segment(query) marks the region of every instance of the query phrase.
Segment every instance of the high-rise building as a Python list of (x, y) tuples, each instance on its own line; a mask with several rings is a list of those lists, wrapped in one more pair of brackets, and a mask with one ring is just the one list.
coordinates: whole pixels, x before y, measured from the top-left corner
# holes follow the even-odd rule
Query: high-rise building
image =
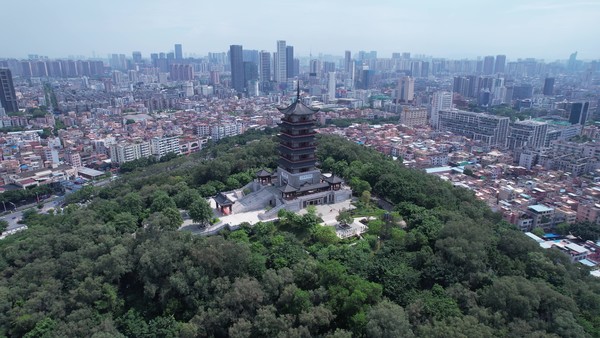
[(292, 46), (286, 46), (286, 76), (289, 80), (289, 78), (293, 78), (297, 75), (295, 74), (294, 73), (294, 47)]
[(311, 74), (315, 74), (315, 76), (320, 75), (320, 74), (322, 67), (321, 61), (316, 59), (311, 59), (309, 65), (309, 73)]
[(210, 73), (210, 84), (212, 85), (216, 85), (220, 84), (220, 72), (216, 70), (211, 70)]
[(474, 97), (478, 89), (478, 80), (477, 82), (478, 77), (474, 76), (464, 77), (456, 76), (458, 77), (454, 77), (453, 84), (453, 92), (459, 94), (464, 97)]
[(497, 55), (496, 58), (495, 62), (494, 73), (505, 73), (506, 57), (506, 55)]
[(475, 141), (480, 141), (487, 145), (506, 146), (510, 118), (506, 117), (497, 116), (481, 113), (477, 113), (458, 110), (439, 111), (439, 130), (443, 132), (447, 131), (470, 138)]
[(32, 67), (31, 66), (31, 62), (27, 61), (21, 61), (21, 72), (22, 76), (27, 77), (27, 78), (32, 77), (33, 73)]
[(328, 91), (328, 101), (330, 102), (335, 101), (336, 83), (336, 73), (334, 72), (329, 72), (328, 75), (328, 87), (327, 85)]
[(429, 123), (434, 129), (438, 130), (439, 118), (439, 111), (444, 110), (448, 110), (452, 109), (452, 102), (453, 96), (451, 92), (443, 91), (438, 91), (433, 93), (432, 103), (431, 108), (431, 114)]
[(243, 131), (243, 125), (240, 123), (226, 123), (224, 124), (214, 125), (210, 127), (210, 134), (212, 142), (216, 142), (224, 138), (241, 134)]
[(286, 40), (277, 40), (277, 50), (274, 57), (274, 81), (281, 83), (287, 83), (287, 55)]
[(405, 76), (400, 78), (398, 82), (397, 93), (397, 101), (405, 103), (412, 102), (414, 98), (414, 77)]
[(554, 88), (555, 78), (551, 77), (547, 77), (549, 78), (545, 78), (543, 90), (543, 95), (550, 96), (552, 96), (554, 91)]
[(494, 73), (494, 56), (487, 56), (484, 58), (483, 65), (483, 69), (482, 71), (484, 75), (490, 75)]
[(181, 44), (175, 44), (174, 47), (175, 51), (174, 54), (176, 60), (181, 60), (183, 59), (182, 46)]
[(322, 70), (324, 74), (328, 74), (330, 72), (335, 72), (335, 64), (334, 62), (330, 62), (326, 61), (322, 63)]
[(153, 66), (156, 67), (157, 67), (158, 62), (159, 58), (159, 54), (157, 53), (151, 53), (150, 55), (150, 59)]
[(170, 137), (161, 137), (163, 138), (156, 137), (152, 138), (150, 142), (150, 147), (152, 154), (156, 156), (159, 160), (163, 156), (169, 153), (174, 153), (178, 155), (181, 153), (179, 142), (179, 136), (172, 136)]
[(7, 113), (18, 112), (18, 104), (14, 87), (12, 75), (10, 69), (6, 68), (2, 68), (0, 71), (0, 104), (4, 109)]
[(512, 98), (516, 100), (528, 99), (532, 98), (533, 94), (533, 89), (532, 85), (528, 84), (524, 84), (520, 85), (517, 85), (513, 86), (513, 93)]
[(260, 60), (259, 63), (259, 67), (260, 81), (264, 83), (271, 81), (271, 56), (269, 52), (267, 51), (261, 51), (259, 56)]
[(133, 52), (132, 53), (132, 58), (134, 63), (142, 63), (142, 55), (140, 51), (135, 51)]
[(112, 144), (109, 149), (110, 159), (111, 157), (112, 162), (119, 163), (123, 163), (135, 160), (140, 158), (149, 157), (151, 154), (151, 146), (149, 142), (141, 142), (129, 143), (124, 142), (116, 144)]
[(577, 69), (577, 56), (578, 52), (576, 51), (570, 55), (567, 65), (567, 69), (570, 71), (576, 71)]
[(346, 73), (350, 73), (352, 70), (352, 66), (351, 51), (345, 51), (344, 68), (344, 69)]
[(258, 81), (259, 75), (258, 70), (258, 66), (256, 63), (252, 62), (243, 62), (244, 78), (244, 86), (248, 86), (250, 82), (254, 82)]
[(293, 72), (294, 76), (298, 76), (300, 73), (300, 60), (298, 58), (294, 58), (293, 61)]
[(259, 51), (257, 50), (248, 50), (244, 49), (243, 52), (243, 61), (246, 62), (252, 62), (256, 64), (260, 63), (259, 62)]
[(193, 66), (188, 64), (172, 64), (170, 67), (170, 80), (173, 81), (190, 81), (194, 79), (194, 75)]
[(244, 75), (243, 54), (243, 50), (241, 45), (231, 45), (230, 48), (231, 75), (231, 87), (238, 92), (244, 92)]
[(533, 150), (538, 150), (546, 145), (545, 141), (548, 128), (547, 123), (530, 120), (525, 120), (523, 121), (517, 121), (511, 124), (509, 128), (508, 142), (508, 149), (515, 150), (523, 148)]
[(425, 126), (427, 123), (427, 109), (420, 107), (408, 107), (404, 106), (400, 115), (400, 123), (406, 126), (410, 127), (421, 126)]
[(587, 121), (588, 116), (589, 102), (574, 102), (570, 104), (569, 122), (572, 124), (579, 124), (584, 125)]

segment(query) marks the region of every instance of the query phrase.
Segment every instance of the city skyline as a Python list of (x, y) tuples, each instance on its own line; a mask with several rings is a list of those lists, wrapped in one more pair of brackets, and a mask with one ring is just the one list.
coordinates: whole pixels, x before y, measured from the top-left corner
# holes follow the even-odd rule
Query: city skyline
[[(512, 1), (486, 3), (478, 1), (462, 0), (450, 3), (420, 4), (409, 2), (382, 1), (365, 3), (353, 0), (320, 2), (313, 0), (304, 1), (301, 6), (280, 1), (262, 0), (259, 7), (248, 2), (224, 3), (197, 3), (185, 0), (139, 4), (106, 0), (101, 7), (68, 0), (58, 0), (50, 3), (42, 2), (37, 4), (36, 11), (29, 11), (22, 2), (11, 2), (2, 6), (9, 13), (27, 13), (27, 22), (40, 24), (24, 25), (22, 16), (12, 15), (5, 18), (4, 25), (18, 28), (15, 36), (4, 35), (0, 40), (7, 48), (0, 57), (26, 58), (30, 53), (56, 58), (71, 56), (105, 57), (112, 53), (129, 54), (133, 51), (141, 51), (146, 59), (152, 51), (174, 51), (174, 44), (183, 44), (183, 56), (200, 55), (228, 50), (229, 45), (240, 44), (249, 49), (276, 51), (276, 40), (284, 40), (295, 47), (295, 55), (303, 56), (325, 54), (342, 56), (346, 49), (354, 52), (377, 50), (379, 57), (389, 57), (394, 52), (408, 52), (447, 58), (473, 58), (504, 53), (510, 59), (533, 57), (549, 61), (567, 59), (570, 53), (578, 50), (578, 58), (584, 60), (600, 58), (600, 46), (594, 44), (596, 20), (600, 15), (600, 3), (585, 1), (565, 3), (557, 1)], [(59, 11), (62, 15), (59, 19), (49, 22), (47, 14)]]

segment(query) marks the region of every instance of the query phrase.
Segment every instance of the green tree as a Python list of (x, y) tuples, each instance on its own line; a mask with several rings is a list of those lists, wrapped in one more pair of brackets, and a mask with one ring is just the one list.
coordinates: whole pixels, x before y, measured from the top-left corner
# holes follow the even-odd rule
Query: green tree
[(168, 222), (169, 223), (163, 224), (163, 228), (167, 230), (177, 230), (183, 223), (183, 219), (178, 209), (172, 208), (167, 208), (162, 211), (162, 214), (167, 218)]
[(535, 227), (531, 232), (535, 235), (541, 238), (545, 236), (545, 231), (540, 227)]
[(141, 217), (144, 209), (144, 203), (139, 193), (131, 192), (124, 196), (121, 203), (123, 210), (128, 212), (137, 217)]
[(148, 325), (140, 313), (136, 310), (132, 308), (123, 315), (116, 320), (119, 330), (127, 336), (130, 337), (141, 337), (145, 336), (149, 334), (148, 329)]
[(388, 300), (383, 300), (383, 301), (374, 306), (368, 311), (367, 316), (366, 332), (368, 337), (380, 338), (393, 337), (414, 337), (414, 333), (411, 329), (409, 322), (402, 307)]
[(130, 212), (123, 212), (122, 213), (116, 214), (113, 221), (115, 227), (119, 232), (124, 233), (131, 233), (136, 231), (138, 227), (137, 221), (137, 217), (133, 216)]
[(364, 204), (368, 206), (371, 200), (371, 194), (368, 190), (364, 190), (361, 194), (360, 201)]
[(217, 190), (214, 185), (208, 184), (204, 184), (198, 188), (198, 191), (200, 195), (204, 197), (208, 197), (213, 196), (217, 194)]
[(148, 329), (152, 336), (164, 338), (175, 338), (179, 337), (179, 331), (181, 327), (181, 323), (177, 322), (173, 316), (169, 316), (167, 317), (156, 317), (149, 322)]
[(356, 195), (361, 196), (366, 190), (366, 192), (370, 192), (372, 190), (371, 186), (368, 182), (357, 177), (352, 177), (349, 182), (349, 184), (353, 191)]
[(233, 190), (241, 187), (241, 185), (239, 181), (235, 178), (230, 176), (230, 177), (226, 179), (226, 188), (229, 190)]
[(586, 222), (578, 222), (571, 225), (569, 231), (574, 235), (580, 237), (585, 240), (597, 241), (600, 237), (600, 227), (594, 223), (585, 221)]
[(157, 190), (153, 195), (152, 202), (149, 209), (153, 212), (160, 212), (168, 208), (177, 208), (175, 203), (171, 197), (165, 192), (161, 190)]
[(340, 210), (339, 214), (336, 216), (336, 220), (341, 224), (346, 225), (351, 224), (354, 220), (354, 219), (350, 211), (345, 209), (341, 210)]
[(45, 318), (37, 323), (36, 323), (35, 327), (24, 336), (24, 338), (48, 338), (52, 337), (57, 324), (56, 321), (49, 318)]
[(5, 220), (0, 220), (0, 233), (5, 232), (9, 225), (7, 221)]
[(199, 224), (203, 227), (206, 226), (213, 216), (213, 212), (210, 206), (207, 201), (203, 199), (200, 199), (195, 201), (190, 205), (189, 210), (189, 214), (191, 218), (194, 222)]
[(194, 189), (185, 189), (176, 194), (173, 198), (178, 208), (185, 209), (187, 209), (190, 205), (192, 203), (197, 200), (202, 198), (198, 190)]
[(562, 235), (567, 235), (569, 234), (570, 226), (568, 223), (562, 222), (564, 223), (559, 223), (555, 228), (556, 233)]
[(316, 225), (313, 229), (312, 234), (316, 242), (328, 245), (338, 243), (339, 239), (334, 228), (330, 226), (324, 226)]
[(170, 152), (164, 155), (160, 158), (160, 162), (168, 162), (178, 157), (178, 155), (174, 152)]

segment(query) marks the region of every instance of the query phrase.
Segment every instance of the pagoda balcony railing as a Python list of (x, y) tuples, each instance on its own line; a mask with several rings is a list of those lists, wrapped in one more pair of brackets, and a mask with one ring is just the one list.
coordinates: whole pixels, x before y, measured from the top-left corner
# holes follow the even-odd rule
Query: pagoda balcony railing
[(287, 147), (279, 146), (278, 148), (279, 154), (291, 155), (295, 155), (297, 156), (313, 154), (317, 151), (315, 147), (311, 147), (299, 149), (298, 148), (294, 149), (292, 149)]
[(300, 125), (286, 124), (284, 125), (280, 125), (280, 131), (282, 132), (289, 131), (287, 132), (301, 131), (305, 132), (309, 131), (310, 132), (314, 132), (314, 125)]
[(297, 144), (289, 143), (280, 143), (280, 146), (284, 147), (290, 150), (300, 150), (307, 149), (316, 148), (317, 144), (315, 143), (301, 143)]
[(297, 173), (310, 172), (308, 171), (314, 170), (314, 167), (310, 166), (307, 167), (305, 166), (292, 167), (283, 165), (280, 162), (280, 166), (284, 169), (290, 173), (296, 174)]
[(309, 156), (305, 157), (299, 156), (293, 157), (289, 157), (281, 155), (281, 159), (288, 161), (292, 163), (300, 163), (310, 161), (315, 161), (317, 157), (313, 156)]
[(293, 133), (295, 132), (289, 133), (282, 131), (282, 133), (280, 134), (292, 137), (301, 137), (312, 136), (316, 135), (316, 132), (314, 131), (298, 133)]
[(312, 124), (316, 123), (316, 119), (294, 121), (286, 119), (282, 119), (280, 125), (285, 123), (295, 125), (301, 125)]
[(287, 170), (291, 172), (294, 170), (300, 170), (305, 169), (310, 170), (315, 167), (315, 161), (301, 161), (295, 162), (283, 159), (278, 160), (278, 165)]

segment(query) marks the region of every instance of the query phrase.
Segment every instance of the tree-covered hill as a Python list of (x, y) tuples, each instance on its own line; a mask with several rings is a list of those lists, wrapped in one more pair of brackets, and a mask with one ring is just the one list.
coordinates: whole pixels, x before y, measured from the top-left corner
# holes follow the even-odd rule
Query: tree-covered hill
[[(63, 213), (44, 215), (28, 212), (25, 219), (29, 229), (0, 241), (0, 336), (12, 337), (434, 337), (600, 337), (600, 284), (585, 267), (574, 265), (562, 253), (552, 250), (544, 251), (509, 224), (504, 223), (469, 191), (455, 188), (433, 176), (407, 169), (376, 152), (334, 136), (322, 136), (319, 141), (319, 156), (323, 167), (345, 177), (360, 197), (367, 190), (392, 202), (396, 209), (392, 216), (370, 221), (368, 233), (361, 239), (338, 240), (331, 229), (318, 225), (318, 215), (310, 212), (302, 216), (284, 212), (278, 223), (264, 223), (211, 237), (200, 237), (174, 230), (182, 223), (177, 209), (187, 209), (202, 196), (243, 186), (259, 167), (276, 167), (275, 145), (271, 135), (256, 133), (233, 138), (194, 155), (148, 166), (140, 165), (107, 188), (86, 188), (71, 196)], [(359, 211), (380, 215), (368, 198), (360, 200)]]

